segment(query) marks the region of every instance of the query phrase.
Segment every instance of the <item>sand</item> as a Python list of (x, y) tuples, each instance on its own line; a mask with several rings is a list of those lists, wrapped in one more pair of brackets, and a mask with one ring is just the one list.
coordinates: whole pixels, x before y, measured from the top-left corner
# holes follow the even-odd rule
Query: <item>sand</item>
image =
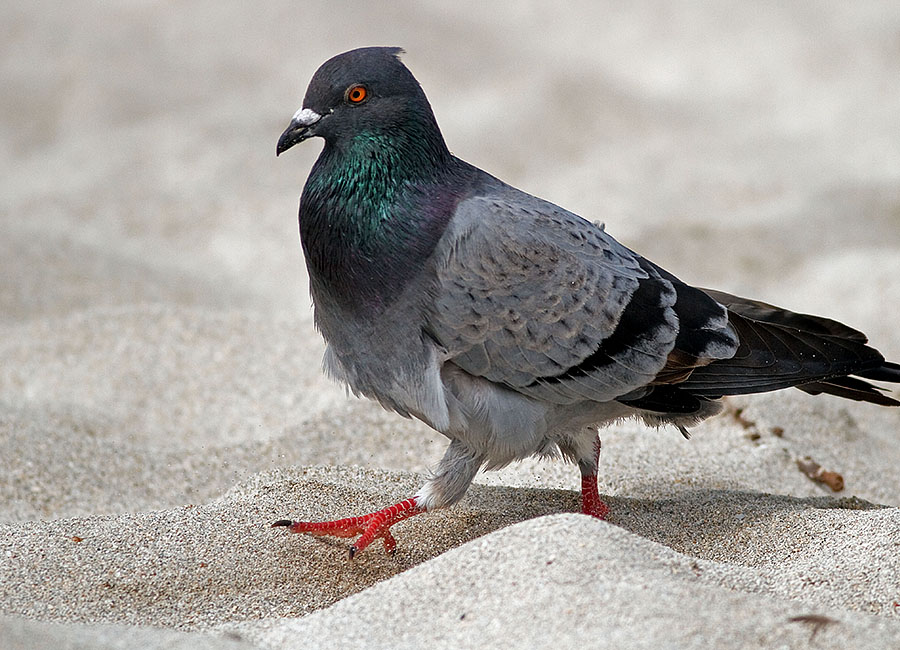
[[(900, 411), (792, 391), (730, 400), (725, 414), (696, 427), (689, 442), (673, 429), (652, 430), (630, 421), (603, 431), (600, 489), (612, 512), (605, 523), (578, 514), (577, 469), (558, 460), (531, 460), (480, 476), (461, 505), (399, 523), (395, 557), (375, 545), (349, 562), (346, 541), (293, 535), (268, 527), (273, 520), (331, 518), (372, 511), (413, 494), (446, 444), (439, 434), (344, 393), (320, 374), (322, 343), (314, 329), (295, 217), (300, 188), (320, 146), (309, 142), (276, 160), (274, 147), (319, 63), (339, 51), (368, 44), (403, 45), (454, 152), (500, 178), (606, 224), (611, 234), (688, 281), (836, 318), (863, 330), (889, 358), (900, 360), (900, 143), (895, 120), (900, 111), (900, 9), (896, 4), (576, 3), (565, 11), (521, 4), (440, 3), (192, 3), (187, 5), (36, 2), (0, 7), (0, 579), (0, 648), (559, 648), (891, 648), (900, 646)], [(796, 465), (805, 457), (844, 478), (840, 493), (806, 476)]]

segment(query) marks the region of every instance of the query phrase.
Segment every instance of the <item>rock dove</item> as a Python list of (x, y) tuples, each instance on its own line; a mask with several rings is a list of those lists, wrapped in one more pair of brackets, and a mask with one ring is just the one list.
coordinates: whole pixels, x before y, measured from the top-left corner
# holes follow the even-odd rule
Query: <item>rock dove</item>
[(560, 454), (578, 465), (582, 479), (582, 512), (603, 519), (609, 511), (598, 494), (599, 427), (632, 415), (653, 426), (671, 424), (681, 430), (721, 411), (720, 397), (794, 387), (882, 405), (900, 405), (866, 380), (900, 382), (900, 365), (886, 361), (861, 332), (837, 322), (690, 285), (619, 243), (600, 226), (507, 184), (450, 154), (422, 88), (400, 59), (400, 48), (367, 47), (340, 54), (325, 62), (313, 76), (303, 102), (276, 144), (278, 155), (311, 136), (326, 142), (308, 177), (300, 199), (299, 227), (318, 327), (327, 343), (323, 367), (330, 376), (403, 416), (418, 418), (450, 439), (444, 456), (416, 496), (378, 512), (329, 522), (277, 521), (295, 532), (358, 538), (349, 549), (351, 558), (379, 537), (389, 553), (397, 546), (389, 527), (410, 516), (459, 502), (479, 469), (495, 469), (527, 456)]

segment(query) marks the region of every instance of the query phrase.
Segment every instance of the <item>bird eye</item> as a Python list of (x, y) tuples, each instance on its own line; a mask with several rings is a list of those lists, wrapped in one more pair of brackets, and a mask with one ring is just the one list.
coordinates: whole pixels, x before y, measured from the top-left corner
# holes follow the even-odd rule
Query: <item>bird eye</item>
[(354, 85), (349, 87), (346, 93), (346, 100), (352, 104), (359, 104), (365, 101), (369, 95), (366, 87), (362, 85)]

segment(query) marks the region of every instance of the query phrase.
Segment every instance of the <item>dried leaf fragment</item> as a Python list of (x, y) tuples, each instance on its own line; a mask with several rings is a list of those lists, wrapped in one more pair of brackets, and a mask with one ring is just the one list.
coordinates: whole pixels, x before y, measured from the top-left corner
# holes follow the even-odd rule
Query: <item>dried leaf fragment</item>
[(824, 469), (821, 465), (812, 460), (809, 456), (805, 456), (796, 460), (797, 465), (801, 472), (813, 481), (825, 484), (834, 492), (839, 492), (843, 490), (844, 486), (844, 478), (838, 473)]
[(840, 621), (823, 615), (811, 614), (792, 617), (788, 619), (788, 622), (809, 624), (812, 628), (812, 632), (809, 640), (812, 641), (818, 632), (830, 624), (838, 623)]

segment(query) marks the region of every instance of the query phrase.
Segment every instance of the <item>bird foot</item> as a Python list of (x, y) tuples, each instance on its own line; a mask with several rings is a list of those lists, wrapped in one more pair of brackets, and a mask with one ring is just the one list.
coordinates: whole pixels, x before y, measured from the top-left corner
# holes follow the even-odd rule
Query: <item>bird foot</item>
[(596, 475), (589, 475), (582, 478), (582, 513), (595, 517), (604, 521), (609, 513), (609, 507), (600, 498), (597, 483), (597, 479)]
[(361, 535), (349, 549), (350, 560), (369, 545), (376, 539), (381, 538), (385, 551), (392, 555), (396, 549), (396, 541), (389, 529), (393, 524), (425, 511), (418, 506), (415, 498), (411, 498), (387, 508), (365, 515), (324, 522), (303, 522), (287, 520), (280, 520), (273, 523), (272, 527), (287, 527), (292, 533), (305, 533), (313, 535), (325, 535), (343, 538)]

